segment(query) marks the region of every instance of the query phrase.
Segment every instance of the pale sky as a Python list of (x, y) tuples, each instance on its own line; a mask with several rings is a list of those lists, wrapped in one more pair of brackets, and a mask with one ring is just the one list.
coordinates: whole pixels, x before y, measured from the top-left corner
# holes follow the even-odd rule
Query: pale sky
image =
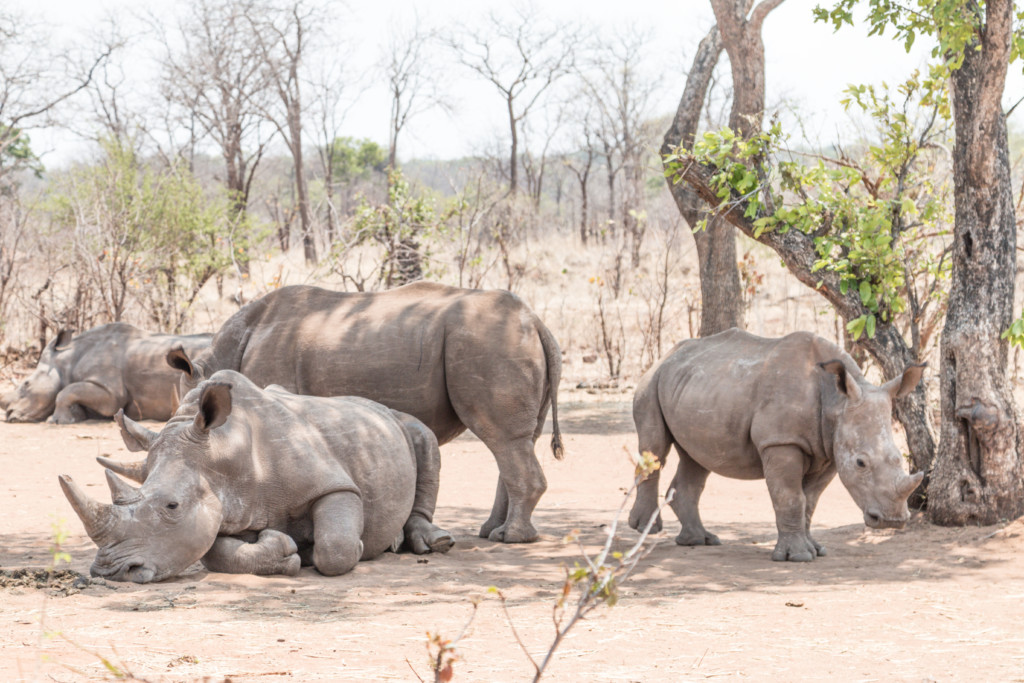
[[(811, 12), (819, 0), (787, 0), (769, 16), (764, 27), (768, 103), (784, 100), (797, 106), (810, 137), (826, 144), (852, 132), (853, 126), (838, 103), (844, 88), (851, 83), (896, 83), (927, 62), (929, 46), (926, 38), (919, 39), (910, 55), (890, 37), (868, 37), (865, 25), (847, 27), (835, 34), (829, 26), (813, 23)], [(630, 23), (651, 30), (654, 48), (650, 68), (659, 79), (654, 115), (672, 113), (683, 88), (686, 70), (697, 43), (714, 22), (708, 0), (677, 0), (673, 3), (650, 0), (550, 0), (538, 6), (546, 13), (562, 19), (574, 19), (609, 32)], [(456, 107), (451, 115), (429, 112), (412, 121), (400, 142), (400, 157), (451, 158), (473, 153), (505, 131), (503, 102), (491, 86), (463, 67), (446, 60), (444, 69), (451, 82)], [(491, 0), (351, 0), (345, 5), (336, 5), (337, 26), (331, 46), (355, 45), (351, 66), (355, 72), (370, 75), (391, 18), (405, 20), (415, 15), (427, 24), (443, 28), (461, 21), (471, 23), (492, 9), (501, 10), (508, 3)], [(125, 17), (145, 6), (164, 16), (173, 16), (189, 6), (185, 3), (150, 0), (9, 0), (9, 4), (46, 21), (56, 41), (68, 39), (112, 14)], [(387, 143), (389, 100), (385, 87), (370, 84), (346, 118), (344, 134)], [(46, 153), (44, 161), (52, 167), (84, 155), (88, 147), (63, 132), (32, 130), (33, 147)], [(153, 84), (156, 73), (148, 55), (136, 55), (129, 67), (141, 93)], [(1020, 63), (1013, 65), (1004, 100), (1010, 104), (1024, 95)], [(1022, 116), (1014, 114), (1015, 124), (1023, 129)]]

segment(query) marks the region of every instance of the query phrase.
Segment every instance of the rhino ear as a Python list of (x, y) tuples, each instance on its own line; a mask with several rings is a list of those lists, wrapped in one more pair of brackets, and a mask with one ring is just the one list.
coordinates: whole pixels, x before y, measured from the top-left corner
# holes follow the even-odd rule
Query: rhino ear
[(228, 383), (214, 381), (203, 383), (199, 403), (199, 410), (195, 418), (195, 427), (202, 432), (208, 432), (224, 424), (231, 412), (232, 408), (231, 390), (234, 386)]
[(914, 391), (922, 379), (927, 363), (914, 364), (907, 367), (901, 377), (895, 378), (884, 384), (883, 388), (887, 390), (893, 399), (902, 399)]
[(182, 345), (179, 344), (169, 350), (166, 356), (166, 360), (169, 366), (185, 373), (192, 379), (199, 379), (198, 374), (198, 370), (186, 353)]
[(858, 401), (861, 397), (861, 390), (855, 379), (848, 374), (846, 367), (842, 360), (838, 359), (834, 359), (826, 362), (822, 362), (818, 364), (821, 369), (835, 376), (837, 387), (841, 393), (845, 395), (852, 401)]
[(60, 350), (66, 347), (71, 341), (74, 334), (73, 330), (66, 328), (62, 328), (58, 333), (54, 340), (54, 350)]

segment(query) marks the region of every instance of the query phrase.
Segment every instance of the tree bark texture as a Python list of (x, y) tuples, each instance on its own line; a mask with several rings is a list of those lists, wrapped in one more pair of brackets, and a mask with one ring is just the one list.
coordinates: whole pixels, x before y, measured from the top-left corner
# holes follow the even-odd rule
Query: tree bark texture
[[(962, 67), (953, 72), (951, 86), (956, 136), (954, 153), (955, 219), (951, 290), (940, 350), (941, 435), (929, 492), (928, 515), (932, 522), (944, 525), (990, 524), (1024, 514), (1020, 432), (1007, 371), (1008, 343), (999, 336), (1012, 323), (1016, 244), (1016, 235), (1006, 127), (1001, 104), (1008, 64), (1013, 18), (1013, 0), (987, 0), (984, 24), (976, 44), (967, 46)], [(983, 11), (972, 2), (970, 8), (980, 16)]]
[[(718, 219), (711, 219), (706, 229), (694, 233), (699, 262), (702, 305), (699, 335), (703, 337), (742, 324), (742, 296), (736, 256), (736, 236), (731, 226)], [(662, 153), (667, 154), (678, 146), (691, 147), (695, 138), (711, 78), (723, 47), (722, 36), (717, 26), (712, 28), (698, 46), (676, 114), (663, 140)], [(680, 213), (691, 229), (706, 215), (703, 202), (685, 183), (675, 183), (669, 178), (669, 187)]]

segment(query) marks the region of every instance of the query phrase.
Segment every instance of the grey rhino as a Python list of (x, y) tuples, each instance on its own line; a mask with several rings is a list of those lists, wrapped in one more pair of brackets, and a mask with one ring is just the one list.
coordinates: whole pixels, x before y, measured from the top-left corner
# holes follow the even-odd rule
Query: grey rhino
[[(297, 396), (275, 386), (262, 391), (239, 373), (222, 370), (187, 394), (174, 416), (157, 434), (119, 413), (117, 419), (128, 449), (149, 451), (143, 463), (123, 464), (102, 457), (113, 502), (105, 505), (90, 498), (66, 475), (58, 478), (65, 494), (99, 549), (90, 572), (105, 578), (145, 583), (175, 576), (200, 559), (211, 572), (296, 575), (301, 564), (312, 564), (326, 576), (349, 572), (357, 561), (371, 559), (404, 540), (414, 552), (447, 551), (453, 543), (451, 535), (431, 523), (437, 495), (440, 458), (435, 436), (419, 421), (366, 399), (351, 397), (326, 398)], [(143, 483), (138, 489), (118, 477), (114, 470)]]
[[(775, 510), (779, 537), (771, 559), (778, 561), (810, 561), (826, 551), (810, 534), (810, 521), (821, 493), (836, 473), (864, 514), (864, 522), (872, 528), (902, 528), (909, 518), (907, 498), (921, 482), (924, 473), (906, 474), (892, 436), (892, 400), (912, 392), (922, 377), (924, 365), (909, 366), (900, 376), (879, 387), (868, 383), (851, 357), (833, 343), (803, 331), (772, 340), (733, 329), (709, 337), (683, 341), (641, 378), (635, 393), (633, 411), (641, 452), (650, 452), (664, 462), (673, 443), (681, 459), (671, 486), (676, 490), (671, 506), (683, 526), (675, 542), (681, 545), (717, 545), (721, 541), (703, 527), (697, 506), (709, 472), (740, 479), (765, 479)], [(643, 527), (657, 511), (658, 471), (639, 486), (628, 524), (635, 529)], [(660, 516), (651, 528), (661, 530)]]
[(341, 293), (309, 286), (286, 286), (244, 306), (218, 330), (209, 349), (197, 357), (173, 350), (166, 360), (182, 371), (182, 393), (218, 369), (238, 370), (259, 385), (277, 384), (295, 393), (316, 396), (353, 395), (365, 397), (416, 417), (432, 430), (442, 445), (469, 428), (494, 454), (500, 474), (492, 512), (480, 530), (480, 536), (499, 542), (531, 542), (538, 536), (530, 517), (547, 484), (534, 450), (551, 403), (553, 427), (552, 448), (556, 459), (563, 456), (557, 417), (557, 392), (561, 369), (561, 355), (557, 342), (541, 321), (519, 298), (509, 292), (472, 290), (420, 282), (379, 293)]
[(120, 408), (135, 419), (166, 420), (173, 414), (178, 402), (178, 374), (166, 366), (166, 355), (171, 348), (183, 348), (194, 354), (208, 348), (212, 334), (184, 335), (152, 334), (125, 323), (111, 323), (92, 328), (75, 337), (71, 330), (62, 330), (45, 347), (34, 372), (17, 387), (0, 398), (0, 409), (5, 410), (7, 422), (38, 422), (44, 420), (64, 424), (97, 417), (112, 417)]

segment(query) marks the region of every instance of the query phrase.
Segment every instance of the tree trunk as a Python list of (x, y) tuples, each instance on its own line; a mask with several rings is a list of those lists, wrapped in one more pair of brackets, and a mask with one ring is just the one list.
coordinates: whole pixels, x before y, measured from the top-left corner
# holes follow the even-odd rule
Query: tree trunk
[(508, 112), (510, 125), (511, 142), (510, 161), (510, 194), (515, 195), (518, 191), (518, 148), (517, 121), (514, 113), (512, 96), (510, 94), (507, 101)]
[[(736, 325), (740, 321), (742, 301), (736, 258), (735, 235), (732, 227), (722, 220), (711, 220), (706, 230), (693, 233), (698, 253), (702, 300), (700, 336), (706, 336)], [(721, 33), (716, 26), (712, 28), (698, 46), (676, 114), (663, 142), (662, 153), (667, 154), (678, 146), (691, 147), (696, 135), (707, 92), (714, 69), (723, 48)], [(674, 183), (670, 177), (669, 188), (680, 212), (692, 230), (706, 214), (703, 201), (684, 183)]]
[[(928, 515), (932, 522), (944, 525), (991, 524), (1024, 514), (1024, 483), (1016, 411), (1007, 375), (1008, 343), (999, 336), (1012, 323), (1016, 244), (1016, 235), (1006, 127), (1001, 105), (1008, 63), (1013, 17), (1013, 0), (987, 0), (983, 28), (975, 44), (965, 47), (963, 65), (952, 73), (951, 90), (955, 120), (954, 179), (955, 218), (951, 289), (941, 344), (940, 379), (942, 427), (929, 494)], [(980, 17), (982, 11), (972, 2), (969, 8)]]

